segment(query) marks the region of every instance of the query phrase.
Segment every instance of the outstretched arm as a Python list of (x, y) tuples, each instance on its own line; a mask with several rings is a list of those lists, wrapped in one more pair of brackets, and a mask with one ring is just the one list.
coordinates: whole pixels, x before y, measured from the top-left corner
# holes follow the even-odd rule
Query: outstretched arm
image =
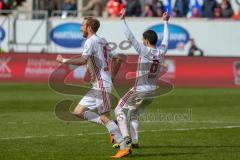
[(170, 16), (169, 18), (168, 12), (166, 12), (163, 14), (164, 28), (163, 35), (163, 39), (161, 44), (160, 49), (164, 54), (167, 52), (169, 37), (169, 34), (168, 23)]
[(85, 65), (87, 62), (87, 60), (81, 55), (76, 56), (69, 59), (65, 58), (62, 57), (62, 55), (58, 55), (56, 59), (59, 63), (65, 64), (80, 65)]
[(141, 53), (142, 48), (142, 44), (137, 41), (137, 40), (129, 28), (125, 20), (125, 13), (126, 15), (125, 11), (126, 12), (124, 8), (121, 12), (121, 16), (120, 17), (123, 22), (123, 25), (124, 33), (126, 37), (131, 43), (135, 49), (138, 53)]

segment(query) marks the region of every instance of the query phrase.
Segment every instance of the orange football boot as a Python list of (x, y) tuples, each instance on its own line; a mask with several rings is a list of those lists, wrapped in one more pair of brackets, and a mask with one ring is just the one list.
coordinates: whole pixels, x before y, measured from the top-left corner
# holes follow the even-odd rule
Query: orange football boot
[(122, 158), (130, 155), (132, 152), (130, 148), (127, 149), (119, 150), (115, 156), (111, 156), (111, 158)]

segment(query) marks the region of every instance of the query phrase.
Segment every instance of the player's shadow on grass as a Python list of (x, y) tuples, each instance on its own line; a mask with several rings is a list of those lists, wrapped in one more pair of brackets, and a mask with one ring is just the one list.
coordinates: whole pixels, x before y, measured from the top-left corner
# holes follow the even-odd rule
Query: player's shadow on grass
[(170, 153), (161, 153), (161, 150), (160, 153), (154, 153), (140, 154), (136, 154), (132, 153), (134, 154), (130, 156), (133, 157), (150, 157), (163, 156), (161, 157), (170, 156), (175, 156), (190, 155), (194, 155), (203, 154), (201, 153), (190, 152), (186, 152), (172, 153), (168, 152)]
[(170, 145), (166, 146), (141, 146), (141, 149), (150, 149), (165, 148), (196, 148), (194, 149), (199, 148), (240, 148), (240, 146), (219, 146), (215, 145), (209, 146), (211, 145), (203, 146), (175, 146)]

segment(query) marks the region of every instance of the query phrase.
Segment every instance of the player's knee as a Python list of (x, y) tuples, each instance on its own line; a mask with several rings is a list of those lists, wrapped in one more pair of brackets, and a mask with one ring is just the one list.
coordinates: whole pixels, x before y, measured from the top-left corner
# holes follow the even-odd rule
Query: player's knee
[(74, 111), (74, 115), (75, 115), (80, 118), (83, 119), (84, 119), (84, 112), (76, 110)]
[(100, 115), (100, 120), (101, 118), (102, 123), (106, 124), (107, 123), (110, 121), (110, 114), (103, 114), (105, 115)]
[(129, 110), (128, 114), (130, 122), (132, 120), (137, 120), (138, 116), (137, 111), (136, 109), (132, 110)]
[(122, 112), (122, 108), (119, 106), (117, 106), (114, 111), (115, 115), (116, 116)]
[(84, 119), (84, 115), (85, 109), (83, 107), (77, 106), (74, 110), (74, 115), (75, 115), (80, 118)]
[(125, 115), (123, 109), (119, 106), (115, 108), (115, 116), (117, 120), (118, 121), (122, 121), (125, 117)]

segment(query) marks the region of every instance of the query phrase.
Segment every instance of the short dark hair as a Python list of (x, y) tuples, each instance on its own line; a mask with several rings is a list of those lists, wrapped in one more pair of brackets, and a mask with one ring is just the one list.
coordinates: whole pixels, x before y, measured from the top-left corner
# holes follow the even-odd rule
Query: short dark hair
[(99, 20), (92, 17), (84, 17), (84, 20), (88, 21), (86, 23), (87, 27), (89, 27), (90, 26), (94, 33), (95, 31), (95, 34), (98, 30), (100, 26), (100, 24)]
[(147, 40), (148, 40), (151, 45), (156, 45), (158, 40), (158, 37), (155, 31), (151, 30), (148, 30), (143, 33), (143, 38)]

